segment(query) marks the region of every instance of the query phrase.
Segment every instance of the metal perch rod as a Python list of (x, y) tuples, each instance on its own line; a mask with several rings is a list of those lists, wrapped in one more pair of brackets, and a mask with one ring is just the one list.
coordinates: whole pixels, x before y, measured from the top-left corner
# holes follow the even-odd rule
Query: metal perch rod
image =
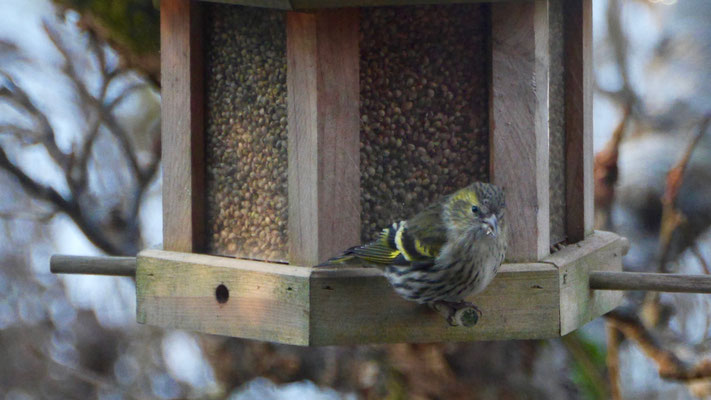
[[(711, 293), (711, 276), (705, 275), (670, 274), (654, 273), (625, 272), (591, 271), (589, 275), (589, 285), (591, 289), (600, 290), (631, 290), (700, 293)], [(123, 276), (135, 276), (136, 270), (136, 257), (100, 257), (53, 255), (50, 260), (50, 269), (52, 273), (86, 274)]]
[(711, 293), (711, 276), (705, 275), (672, 274), (662, 273), (617, 272), (598, 271), (592, 271), (589, 275), (589, 285), (591, 289), (610, 290), (635, 290), (669, 292), (704, 293)]
[(53, 255), (50, 259), (50, 271), (53, 273), (108, 275), (115, 276), (127, 276), (131, 277), (135, 276), (137, 266), (136, 263), (136, 257), (97, 257), (83, 256)]

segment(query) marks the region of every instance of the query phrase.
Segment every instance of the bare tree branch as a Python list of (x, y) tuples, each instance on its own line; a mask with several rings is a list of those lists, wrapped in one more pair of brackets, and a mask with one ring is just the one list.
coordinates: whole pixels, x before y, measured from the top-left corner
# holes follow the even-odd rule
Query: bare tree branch
[(667, 271), (667, 266), (669, 255), (671, 242), (674, 232), (685, 222), (686, 218), (676, 206), (676, 201), (681, 187), (683, 183), (684, 175), (694, 150), (707, 130), (711, 121), (711, 113), (700, 122), (698, 130), (692, 139), (688, 144), (682, 156), (675, 166), (670, 169), (667, 175), (665, 191), (661, 199), (663, 208), (661, 225), (659, 237), (660, 248), (659, 271)]
[(34, 105), (25, 91), (18, 86), (10, 75), (3, 71), (0, 71), (0, 75), (5, 79), (5, 87), (0, 90), (0, 97), (10, 102), (15, 104), (38, 124), (37, 131), (39, 133), (37, 140), (41, 141), (54, 161), (62, 168), (66, 168), (70, 158), (57, 147), (54, 131), (46, 116), (38, 109)]
[(596, 224), (599, 228), (605, 228), (611, 224), (610, 217), (610, 209), (615, 198), (615, 187), (618, 177), (618, 167), (619, 149), (630, 118), (630, 108), (626, 107), (623, 116), (612, 136), (603, 149), (596, 154), (594, 160), (594, 172), (593, 172), (595, 184), (594, 189), (596, 212), (598, 214)]
[(122, 250), (105, 237), (100, 228), (89, 221), (86, 217), (77, 203), (67, 200), (52, 188), (40, 184), (35, 181), (9, 160), (4, 150), (0, 146), (0, 167), (15, 177), (24, 190), (29, 194), (51, 204), (70, 217), (91, 242), (99, 248), (107, 253), (116, 255), (123, 254)]
[(704, 271), (707, 275), (711, 274), (711, 270), (708, 263), (701, 252), (698, 246), (698, 242), (695, 241), (691, 246), (691, 250), (692, 252), (699, 261)]
[(621, 332), (608, 321), (606, 325), (607, 339), (607, 347), (606, 362), (608, 371), (610, 392), (610, 398), (613, 400), (621, 400), (622, 398), (620, 390), (619, 373), (619, 346), (623, 338)]
[(149, 399), (145, 397), (137, 395), (129, 391), (115, 383), (103, 377), (88, 369), (84, 368), (70, 366), (57, 361), (43, 353), (38, 349), (33, 346), (29, 345), (27, 346), (30, 352), (30, 353), (43, 360), (61, 368), (75, 378), (97, 387), (107, 387), (120, 392), (129, 398), (137, 400)]
[(657, 364), (660, 377), (667, 379), (682, 381), (688, 381), (703, 378), (711, 378), (711, 359), (704, 359), (698, 360), (692, 363), (685, 362), (672, 351), (663, 347), (660, 340), (649, 330), (647, 329), (639, 318), (633, 311), (623, 308), (619, 308), (607, 314), (606, 317), (609, 323), (620, 331), (628, 338), (636, 342), (640, 349)]
[[(58, 33), (48, 23), (44, 22), (43, 27), (51, 41), (58, 50), (64, 59), (64, 71), (73, 83), (82, 100), (99, 114), (105, 127), (115, 136), (120, 145), (132, 171), (140, 180), (143, 176), (134, 150), (128, 135), (116, 121), (112, 113), (104, 107), (103, 101), (99, 100), (91, 94), (85, 83), (81, 80), (71, 60), (71, 56), (68, 49), (64, 46)], [(107, 88), (110, 83), (110, 79), (105, 75), (105, 67), (102, 71), (105, 78), (100, 91), (99, 98), (103, 98)], [(96, 47), (100, 53), (101, 49)], [(98, 58), (102, 60), (103, 56)]]

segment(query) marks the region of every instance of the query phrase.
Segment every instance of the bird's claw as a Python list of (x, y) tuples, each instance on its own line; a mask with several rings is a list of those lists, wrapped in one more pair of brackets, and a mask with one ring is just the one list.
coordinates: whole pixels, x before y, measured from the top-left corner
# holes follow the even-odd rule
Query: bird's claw
[(477, 324), (479, 319), (483, 314), (481, 310), (475, 305), (469, 302), (448, 302), (440, 301), (432, 305), (432, 307), (443, 315), (451, 326), (460, 326), (471, 327)]

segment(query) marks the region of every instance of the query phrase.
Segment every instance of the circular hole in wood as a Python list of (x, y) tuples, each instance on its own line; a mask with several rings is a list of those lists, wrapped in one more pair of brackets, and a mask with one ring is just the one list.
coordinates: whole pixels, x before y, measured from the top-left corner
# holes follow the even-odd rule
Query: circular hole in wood
[(222, 304), (227, 302), (229, 298), (229, 291), (227, 287), (223, 284), (221, 284), (216, 288), (215, 292), (215, 296), (218, 303)]

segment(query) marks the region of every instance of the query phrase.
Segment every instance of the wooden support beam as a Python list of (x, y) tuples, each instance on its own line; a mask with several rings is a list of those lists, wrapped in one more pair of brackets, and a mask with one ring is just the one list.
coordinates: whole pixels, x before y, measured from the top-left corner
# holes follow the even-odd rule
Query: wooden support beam
[(572, 245), (537, 263), (503, 264), (495, 279), (485, 291), (469, 299), (484, 312), (476, 325), (452, 327), (441, 315), (425, 306), (404, 300), (396, 294), (379, 270), (368, 268), (317, 268), (282, 265), (205, 255), (149, 250), (139, 253), (136, 277), (138, 321), (147, 324), (299, 345), (333, 345), (379, 343), (525, 339), (558, 337), (613, 309), (620, 304), (621, 293), (589, 290), (588, 274), (592, 270), (621, 271), (621, 256), (627, 248), (627, 241), (612, 233), (597, 232), (579, 244)]
[(287, 18), (288, 141), (289, 167), (288, 185), (289, 209), (289, 262), (296, 265), (314, 265), (344, 249), (359, 243), (360, 225), (360, 178), (358, 12), (356, 8), (310, 13), (289, 12)]
[(629, 248), (628, 240), (609, 232), (596, 231), (593, 235), (578, 243), (567, 246), (546, 258), (545, 261), (557, 267), (560, 278), (560, 305), (561, 309), (560, 334), (564, 335), (582, 326), (593, 319), (613, 309), (622, 303), (623, 292), (596, 291), (590, 290), (589, 275), (594, 271), (607, 271), (618, 272), (622, 270), (622, 258)]
[(492, 74), (491, 97), (491, 180), (505, 189), (509, 230), (509, 247), (506, 260), (517, 262), (540, 260), (548, 254), (550, 245), (548, 114), (548, 85), (549, 61), (547, 0), (538, 0), (524, 3), (498, 3), (492, 5)]
[(565, 115), (566, 137), (566, 231), (569, 242), (575, 242), (582, 240), (593, 231), (594, 216), (593, 171), (592, 81), (592, 0), (565, 0), (564, 4), (565, 70)]
[(283, 265), (196, 254), (148, 250), (139, 253), (136, 279), (137, 301), (137, 322), (142, 323), (268, 341), (304, 345), (308, 344), (309, 273), (311, 269)]
[(350, 344), (448, 341), (526, 339), (557, 337), (559, 330), (559, 285), (558, 272), (555, 267), (545, 263), (503, 264), (495, 279), (485, 291), (471, 299), (483, 313), (477, 324), (472, 327), (451, 327), (443, 316), (425, 306), (405, 300), (397, 295), (379, 271), (371, 269), (314, 270), (311, 280), (311, 326), (310, 343), (315, 344), (343, 345)]
[(197, 252), (203, 250), (205, 237), (205, 219), (203, 109), (203, 68), (201, 3), (188, 0), (162, 0), (161, 5), (161, 79), (162, 91), (161, 124), (163, 183), (163, 245), (166, 250)]

